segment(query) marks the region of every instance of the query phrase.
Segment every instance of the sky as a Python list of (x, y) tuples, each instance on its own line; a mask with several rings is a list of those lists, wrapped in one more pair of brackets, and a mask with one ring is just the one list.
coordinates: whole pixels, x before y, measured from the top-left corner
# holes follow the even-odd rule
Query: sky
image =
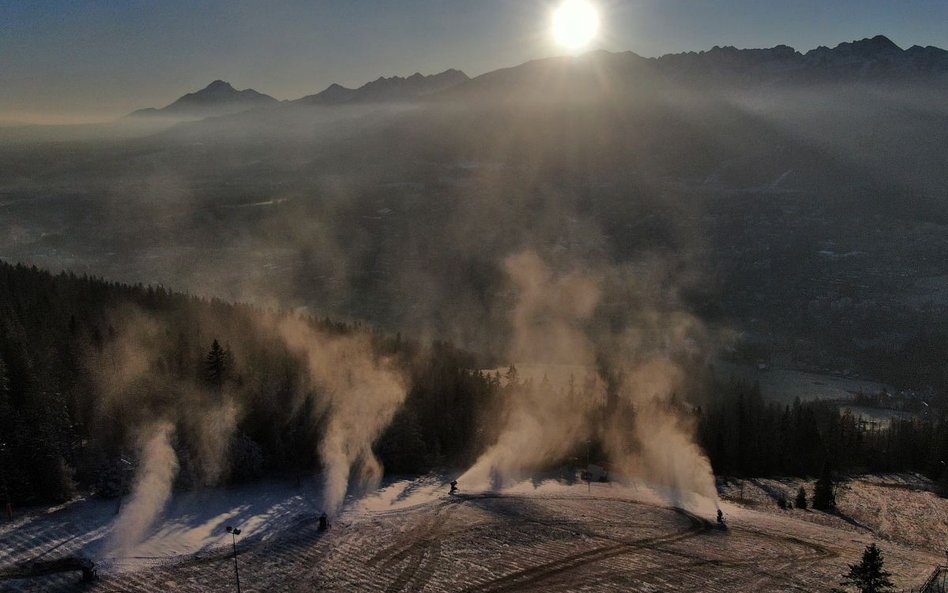
[[(383, 75), (430, 74), (457, 67), (472, 76), (563, 52), (550, 40), (550, 16), (555, 0), (0, 0), (0, 123), (23, 121), (48, 123), (108, 120), (145, 106), (162, 106), (219, 78), (239, 88), (253, 88), (281, 99), (292, 99), (317, 92), (334, 82), (354, 87)], [(801, 50), (884, 34), (903, 47), (919, 44), (948, 48), (948, 0), (593, 0), (600, 10), (603, 29), (594, 47), (614, 51), (630, 50), (644, 56), (708, 49), (717, 44), (745, 48), (787, 44)]]

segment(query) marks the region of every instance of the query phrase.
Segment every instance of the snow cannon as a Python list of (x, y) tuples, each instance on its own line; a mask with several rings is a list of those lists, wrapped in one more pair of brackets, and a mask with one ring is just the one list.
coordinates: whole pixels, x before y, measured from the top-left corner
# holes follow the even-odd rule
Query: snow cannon
[(326, 531), (329, 527), (328, 516), (324, 511), (318, 518), (318, 531)]

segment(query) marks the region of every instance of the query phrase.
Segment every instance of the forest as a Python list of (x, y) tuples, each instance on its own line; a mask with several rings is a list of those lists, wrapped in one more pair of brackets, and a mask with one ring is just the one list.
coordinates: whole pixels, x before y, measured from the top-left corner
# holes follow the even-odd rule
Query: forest
[[(54, 275), (36, 268), (0, 262), (0, 497), (15, 506), (64, 501), (81, 492), (113, 497), (127, 490), (135, 460), (135, 430), (160, 418), (178, 424), (173, 443), (180, 466), (174, 486), (183, 489), (272, 478), (291, 479), (321, 471), (317, 445), (326, 429), (327, 410), (305, 370), (305, 356), (271, 329), (287, 322), (323, 336), (356, 338), (367, 345), (372, 365), (384, 360), (404, 378), (406, 396), (371, 446), (388, 474), (405, 475), (436, 471), (449, 472), (468, 467), (496, 437), (499, 408), (507, 390), (558, 388), (519, 377), (511, 362), (464, 350), (446, 342), (419, 340), (353, 323), (181, 294), (158, 286), (126, 285), (66, 272)], [(948, 495), (948, 419), (944, 410), (868, 430), (858, 417), (821, 402), (780, 405), (766, 401), (758, 386), (717, 375), (710, 364), (695, 364), (689, 392), (677, 394), (671, 404), (692, 429), (718, 476), (818, 476), (825, 466), (840, 474), (864, 471), (914, 471), (938, 481)], [(556, 462), (560, 467), (587, 456), (598, 462), (603, 447), (594, 442)], [(230, 423), (225, 442), (207, 444), (216, 423)], [(219, 467), (212, 468), (203, 460), (209, 447), (219, 449)], [(569, 386), (581, 398), (584, 380), (578, 377)], [(618, 418), (636, 414), (632, 408)]]

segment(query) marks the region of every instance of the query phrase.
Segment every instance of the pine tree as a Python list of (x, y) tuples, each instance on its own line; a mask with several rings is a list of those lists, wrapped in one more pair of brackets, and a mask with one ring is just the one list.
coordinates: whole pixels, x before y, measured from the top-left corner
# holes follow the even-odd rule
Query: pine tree
[(798, 490), (794, 503), (796, 508), (806, 510), (808, 506), (807, 503), (807, 497), (806, 492), (803, 486), (801, 485)]
[(937, 484), (937, 492), (941, 497), (948, 498), (948, 468), (942, 471), (940, 478)]
[(873, 543), (866, 547), (860, 563), (849, 566), (849, 571), (840, 584), (845, 587), (854, 587), (861, 593), (886, 593), (894, 590), (894, 586), (890, 579), (891, 573), (884, 570), (884, 560), (881, 550)]
[(834, 490), (835, 486), (830, 468), (828, 463), (825, 463), (821, 475), (815, 485), (813, 500), (813, 508), (818, 510), (827, 511), (835, 510), (836, 506), (835, 494)]
[(0, 416), (3, 422), (8, 422), (12, 416), (12, 406), (9, 400), (10, 390), (10, 386), (7, 372), (7, 368), (2, 358), (0, 358)]
[(210, 386), (219, 392), (222, 389), (229, 366), (230, 353), (223, 348), (215, 338), (212, 344), (211, 348), (205, 358), (204, 366), (205, 374), (205, 379)]
[(14, 439), (14, 412), (9, 399), (9, 384), (5, 362), (0, 357), (0, 501), (7, 503), (11, 502), (11, 486), (9, 482), (12, 471), (11, 462), (11, 448), (17, 443)]
[(518, 371), (515, 366), (516, 365), (511, 364), (506, 373), (505, 378), (507, 382), (507, 387), (518, 385), (519, 379)]

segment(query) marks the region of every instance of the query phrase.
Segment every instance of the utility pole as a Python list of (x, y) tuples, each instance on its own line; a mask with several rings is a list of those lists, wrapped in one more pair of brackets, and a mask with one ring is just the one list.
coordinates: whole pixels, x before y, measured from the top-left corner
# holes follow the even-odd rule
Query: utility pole
[(238, 563), (237, 559), (236, 536), (241, 534), (241, 530), (230, 526), (226, 526), (226, 531), (232, 535), (233, 553), (234, 562), (235, 574), (237, 589), (237, 593), (241, 591), (240, 587)]

